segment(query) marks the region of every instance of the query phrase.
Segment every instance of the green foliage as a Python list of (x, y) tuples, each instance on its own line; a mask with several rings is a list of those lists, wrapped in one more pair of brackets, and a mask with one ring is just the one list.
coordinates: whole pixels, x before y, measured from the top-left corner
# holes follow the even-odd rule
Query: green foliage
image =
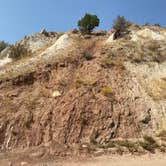
[(5, 48), (9, 46), (9, 44), (4, 41), (0, 41), (0, 52), (5, 49)]
[(153, 138), (149, 136), (144, 136), (144, 141), (142, 142), (140, 142), (140, 147), (141, 145), (144, 149), (153, 153), (157, 147), (158, 149), (159, 147), (159, 146)]
[(99, 147), (97, 148), (105, 149), (112, 148), (116, 147), (116, 145), (114, 141), (113, 141), (109, 142), (109, 143), (104, 145), (100, 144), (96, 145)]
[(120, 141), (116, 141), (116, 144), (123, 147), (130, 148), (135, 148), (136, 147), (136, 143), (128, 140), (122, 140)]
[(92, 60), (93, 59), (93, 55), (91, 53), (85, 52), (84, 51), (83, 56), (86, 60)]
[(120, 33), (124, 32), (128, 32), (127, 31), (128, 26), (129, 28), (130, 22), (126, 20), (124, 16), (119, 16), (114, 20), (113, 24), (113, 28), (116, 30), (122, 32)]
[(85, 15), (82, 19), (78, 21), (78, 25), (79, 29), (82, 33), (88, 33), (88, 34), (92, 32), (95, 27), (99, 26), (100, 21), (98, 17), (96, 15), (92, 15), (87, 13), (86, 15), (85, 13)]
[(118, 146), (123, 147), (125, 147), (129, 149), (133, 148), (134, 149), (138, 148), (138, 143), (137, 142), (133, 142), (128, 140), (115, 140), (117, 141), (112, 141), (107, 144), (103, 145), (99, 144), (98, 147), (101, 148), (105, 149), (109, 148), (113, 148)]
[(22, 45), (18, 43), (19, 44), (12, 45), (11, 48), (10, 58), (17, 59), (19, 59), (23, 57), (31, 55), (30, 54), (30, 52)]
[(149, 142), (151, 144), (156, 144), (156, 141), (150, 136), (145, 135), (144, 137), (144, 141), (147, 142)]
[(91, 80), (88, 80), (87, 78), (87, 80), (80, 77), (77, 77), (75, 83), (76, 88), (80, 88), (82, 86), (86, 87), (91, 86), (95, 83)]
[(113, 96), (113, 94), (111, 88), (108, 86), (106, 86), (102, 88), (102, 94), (107, 97), (112, 98)]

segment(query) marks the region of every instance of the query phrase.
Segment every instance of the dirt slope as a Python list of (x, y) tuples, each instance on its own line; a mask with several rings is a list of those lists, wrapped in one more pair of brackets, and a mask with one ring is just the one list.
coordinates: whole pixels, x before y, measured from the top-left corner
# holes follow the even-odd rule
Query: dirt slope
[[(37, 146), (41, 145), (48, 146), (53, 142), (57, 142), (61, 144), (70, 145), (80, 143), (95, 143), (104, 144), (116, 138), (140, 138), (146, 134), (154, 134), (156, 129), (156, 123), (154, 124), (153, 110), (157, 107), (151, 107), (154, 103), (158, 104), (161, 101), (165, 100), (165, 94), (155, 101), (147, 92), (140, 80), (141, 76), (138, 77), (133, 75), (134, 68), (128, 68), (127, 62), (135, 65), (139, 65), (138, 60), (137, 53), (141, 52), (139, 43), (136, 43), (127, 39), (121, 39), (112, 44), (104, 44), (109, 36), (92, 36), (88, 40), (76, 34), (69, 34), (71, 40), (65, 38), (60, 43), (72, 41), (73, 43), (59, 49), (53, 45), (34, 58), (38, 59), (31, 64), (29, 58), (24, 61), (19, 61), (4, 67), (1, 72), (0, 91), (0, 145), (2, 150)], [(157, 64), (162, 63), (154, 60), (152, 55), (149, 59), (149, 54), (138, 59), (145, 64), (153, 63)], [(142, 47), (152, 52), (150, 47), (142, 44)], [(163, 49), (159, 51), (160, 55), (163, 53)], [(165, 89), (165, 79), (162, 87)], [(159, 130), (164, 128), (162, 123)], [(160, 48), (164, 45), (161, 41)], [(163, 71), (162, 79), (163, 77), (166, 73)]]

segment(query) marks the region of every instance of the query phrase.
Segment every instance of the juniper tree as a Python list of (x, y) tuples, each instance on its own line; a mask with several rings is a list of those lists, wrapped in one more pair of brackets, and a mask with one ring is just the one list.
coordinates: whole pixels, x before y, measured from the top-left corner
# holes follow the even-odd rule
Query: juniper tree
[(88, 33), (88, 34), (92, 32), (95, 27), (99, 26), (100, 21), (98, 17), (95, 15), (89, 14), (87, 12), (83, 18), (80, 18), (82, 19), (78, 21), (78, 25), (79, 29), (82, 33)]

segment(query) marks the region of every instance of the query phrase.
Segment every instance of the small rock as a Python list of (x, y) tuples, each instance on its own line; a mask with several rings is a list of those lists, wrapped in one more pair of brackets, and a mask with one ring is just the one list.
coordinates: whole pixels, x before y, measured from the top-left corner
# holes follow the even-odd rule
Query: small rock
[(54, 91), (52, 95), (52, 97), (56, 98), (57, 97), (61, 96), (61, 93), (58, 91)]
[(44, 36), (49, 37), (49, 33), (44, 29), (42, 29), (40, 33), (41, 34), (46, 35)]
[(46, 34), (47, 32), (45, 28), (43, 28), (40, 33), (41, 34)]
[(107, 42), (108, 44), (114, 42), (114, 38), (113, 40), (114, 36), (114, 33), (110, 35), (110, 37), (106, 40), (106, 44)]
[(104, 154), (105, 153), (104, 149), (99, 149), (94, 153), (96, 156), (100, 156)]
[(24, 166), (28, 164), (27, 162), (21, 162), (21, 165)]
[(9, 161), (8, 166), (12, 166), (12, 162), (10, 162)]
[(44, 155), (44, 151), (42, 149), (41, 151), (35, 152), (31, 154), (30, 153), (30, 157), (37, 158), (39, 158), (43, 156)]
[(83, 148), (88, 148), (88, 145), (83, 144), (82, 147)]

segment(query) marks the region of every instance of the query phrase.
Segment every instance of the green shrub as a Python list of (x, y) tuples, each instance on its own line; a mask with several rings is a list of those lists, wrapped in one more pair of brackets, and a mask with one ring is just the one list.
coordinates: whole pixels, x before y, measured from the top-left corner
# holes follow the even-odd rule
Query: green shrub
[(158, 149), (159, 147), (159, 146), (153, 138), (149, 136), (144, 136), (144, 141), (142, 142), (140, 142), (140, 147), (141, 145), (144, 149), (153, 153), (157, 147)]
[(84, 79), (79, 76), (78, 76), (75, 81), (75, 87), (78, 88), (83, 87), (81, 86), (87, 87), (91, 86), (95, 83), (93, 81), (88, 79)]
[(102, 88), (102, 94), (107, 97), (112, 98), (113, 96), (113, 94), (111, 88), (108, 86), (106, 86)]
[(128, 148), (135, 148), (136, 147), (136, 143), (128, 140), (119, 140), (121, 141), (116, 141), (116, 144), (120, 146), (122, 146)]
[(156, 141), (150, 136), (145, 135), (144, 137), (143, 137), (145, 142), (149, 142), (151, 144), (156, 144)]
[(0, 41), (0, 52), (5, 49), (5, 48), (9, 46), (9, 44), (4, 41)]
[(84, 51), (83, 56), (87, 61), (88, 59), (88, 61), (93, 59), (93, 55), (91, 53), (85, 52)]
[(11, 52), (9, 57), (15, 59), (19, 59), (26, 56), (30, 56), (30, 51), (29, 51), (22, 45), (18, 43), (19, 44), (12, 45), (11, 48)]
[(106, 149), (111, 148), (112, 148), (116, 147), (116, 143), (115, 145), (114, 141), (112, 141), (108, 143), (103, 145), (102, 144), (98, 144), (98, 148)]
[(85, 13), (85, 15), (82, 19), (78, 21), (78, 25), (79, 29), (82, 33), (85, 33), (90, 34), (93, 30), (95, 27), (99, 26), (100, 21), (98, 17), (96, 15), (92, 15), (87, 13), (86, 15)]

